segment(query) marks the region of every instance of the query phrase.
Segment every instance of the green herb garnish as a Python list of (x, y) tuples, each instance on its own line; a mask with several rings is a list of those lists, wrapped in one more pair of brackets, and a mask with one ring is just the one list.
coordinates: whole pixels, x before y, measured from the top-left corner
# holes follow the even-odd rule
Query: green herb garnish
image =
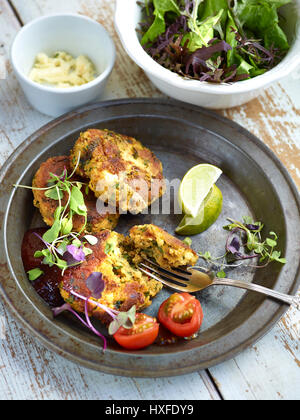
[(192, 239), (188, 237), (183, 240), (183, 241), (187, 246), (191, 247), (192, 245)]
[[(79, 154), (76, 166), (69, 176), (66, 168), (61, 175), (50, 173), (50, 177), (47, 188), (37, 188), (19, 185), (14, 185), (17, 187), (45, 191), (45, 196), (50, 199), (57, 201), (58, 205), (54, 213), (54, 221), (52, 227), (41, 237), (36, 234), (41, 240), (45, 244), (46, 248), (35, 253), (35, 258), (43, 258), (43, 264), (48, 265), (51, 267), (55, 265), (62, 270), (62, 275), (67, 268), (82, 264), (86, 256), (91, 254), (92, 250), (85, 245), (90, 244), (96, 244), (98, 240), (90, 234), (83, 239), (79, 239), (86, 228), (87, 222), (87, 208), (85, 204), (84, 196), (81, 190), (84, 184), (73, 180), (73, 178), (80, 161), (80, 154)], [(84, 217), (84, 222), (80, 232), (72, 232), (73, 228), (73, 218), (75, 214)], [(30, 279), (34, 279), (38, 272), (34, 270), (29, 275)], [(66, 205), (61, 201), (66, 197)]]
[[(265, 226), (260, 222), (255, 222), (248, 218), (244, 218), (243, 223), (228, 219), (232, 223), (224, 227), (224, 229), (228, 230), (232, 233), (229, 237), (227, 243), (226, 250), (235, 257), (235, 260), (240, 260), (258, 257), (260, 263), (264, 263), (265, 266), (274, 261), (284, 264), (287, 262), (285, 258), (281, 258), (281, 252), (275, 249), (278, 245), (278, 236), (274, 231), (270, 232), (268, 237), (264, 240), (262, 238), (262, 232)], [(244, 234), (246, 240), (245, 247), (247, 254), (243, 255), (239, 252), (238, 245), (238, 241), (234, 236), (235, 233), (240, 233)], [(240, 249), (243, 244), (239, 241)], [(250, 257), (248, 253), (252, 253)]]
[(41, 269), (37, 268), (34, 269), (29, 271), (28, 272), (29, 279), (30, 281), (34, 281), (36, 280), (44, 274), (44, 273)]
[(232, 219), (228, 219), (230, 224), (223, 227), (230, 232), (226, 242), (226, 253), (220, 257), (214, 258), (210, 252), (198, 253), (199, 257), (214, 266), (220, 267), (220, 270), (217, 275), (218, 278), (225, 278), (226, 274), (224, 270), (227, 267), (231, 268), (240, 267), (247, 260), (258, 260), (258, 263), (249, 265), (250, 268), (257, 268), (259, 269), (267, 267), (270, 263), (275, 262), (282, 264), (286, 264), (287, 260), (282, 257), (282, 252), (277, 249), (278, 245), (278, 236), (275, 232), (271, 231), (265, 240), (262, 237), (264, 228), (265, 228), (264, 224), (260, 222), (255, 222), (249, 217), (245, 217), (241, 223)]

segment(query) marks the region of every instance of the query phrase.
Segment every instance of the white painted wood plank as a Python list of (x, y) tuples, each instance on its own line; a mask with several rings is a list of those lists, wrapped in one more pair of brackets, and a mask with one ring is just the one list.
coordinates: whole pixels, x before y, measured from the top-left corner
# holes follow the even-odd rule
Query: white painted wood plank
[[(225, 399), (292, 399), (300, 386), (299, 365), (299, 317), (292, 309), (275, 329), (256, 345), (232, 361), (224, 363), (211, 371)], [(275, 85), (258, 99), (242, 107), (223, 112), (223, 115), (236, 121), (264, 140), (277, 154), (287, 166), (296, 183), (300, 188), (299, 159), (299, 86), (292, 77), (278, 85)], [(24, 22), (28, 22), (32, 19), (41, 15), (56, 12), (76, 12), (83, 13), (98, 20), (104, 24), (113, 37), (117, 40), (112, 21), (114, 2), (110, 0), (84, 0), (67, 0), (63, 2), (55, 0), (14, 0), (14, 4)], [(54, 389), (62, 383), (65, 389), (60, 398), (68, 398), (72, 389), (76, 397), (84, 395), (93, 395), (92, 381), (84, 385), (85, 392), (79, 393), (78, 386), (71, 387), (70, 377), (75, 380), (84, 370), (73, 365), (42, 349), (26, 336), (27, 344), (35, 349), (35, 363), (38, 358), (50, 360), (47, 384), (51, 383), (50, 389), (42, 386), (43, 392), (38, 391), (39, 386), (33, 375), (30, 381), (24, 373), (23, 383), (19, 391), (25, 395), (24, 389), (29, 386), (34, 388), (34, 392), (40, 398), (57, 397)], [(118, 61), (110, 82), (106, 97), (115, 98), (126, 96), (157, 96), (161, 95), (150, 83), (143, 74), (126, 56), (123, 50), (117, 43)], [(156, 391), (166, 386), (166, 399), (183, 398), (192, 391), (189, 382), (195, 385), (195, 375), (186, 375), (183, 387), (178, 387), (181, 378), (162, 380), (134, 380), (134, 389), (129, 385), (129, 395), (133, 398), (138, 392), (138, 397), (147, 399), (162, 393)], [(32, 124), (37, 127), (39, 118), (28, 106), (20, 93), (19, 107), (24, 116), (31, 115)], [(1, 135), (10, 137), (10, 123), (5, 119), (5, 129)], [(210, 397), (202, 387), (198, 392), (199, 399)], [(25, 124), (23, 133), (31, 133), (34, 129)], [(17, 336), (15, 346), (20, 346), (18, 339), (22, 342), (25, 336), (19, 332), (22, 337)], [(107, 376), (93, 373), (89, 373), (93, 379)], [(35, 370), (40, 371), (41, 364), (33, 365)], [(116, 389), (112, 387), (111, 396), (116, 397)], [(17, 143), (21, 136), (15, 136), (13, 145)], [(23, 366), (28, 360), (26, 354), (22, 360)], [(32, 374), (30, 363), (25, 369)], [(54, 378), (49, 374), (51, 370), (57, 374)], [(11, 88), (18, 90), (13, 81)], [(188, 393), (181, 394), (185, 386)], [(117, 384), (122, 387), (123, 381)], [(4, 364), (0, 361), (0, 369)], [(13, 387), (9, 392), (13, 395)], [(62, 379), (61, 371), (66, 380)], [(19, 386), (19, 381), (15, 388)]]
[(211, 373), (219, 386), (222, 396), (226, 399), (232, 399), (233, 396), (239, 396), (238, 399), (255, 400), (300, 400), (300, 378), (299, 374), (300, 360), (300, 351), (299, 347), (300, 333), (300, 313), (295, 310), (291, 310), (281, 322), (276, 326), (272, 332), (251, 348), (247, 350), (233, 360), (211, 369)]

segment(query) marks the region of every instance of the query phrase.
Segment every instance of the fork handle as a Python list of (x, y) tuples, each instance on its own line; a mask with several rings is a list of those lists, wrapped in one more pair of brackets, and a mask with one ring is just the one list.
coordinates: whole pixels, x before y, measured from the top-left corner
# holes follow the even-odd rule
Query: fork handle
[(215, 279), (212, 285), (219, 285), (230, 286), (239, 288), (256, 292), (269, 296), (288, 304), (295, 306), (300, 311), (300, 299), (296, 296), (292, 296), (278, 292), (274, 290), (266, 288), (262, 286), (237, 280), (225, 279)]

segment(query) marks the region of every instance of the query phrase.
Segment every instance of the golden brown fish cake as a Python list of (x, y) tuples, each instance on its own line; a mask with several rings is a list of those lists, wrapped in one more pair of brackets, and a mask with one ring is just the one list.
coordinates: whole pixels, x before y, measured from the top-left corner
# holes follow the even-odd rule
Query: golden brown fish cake
[[(109, 308), (120, 311), (128, 311), (132, 306), (136, 305), (137, 310), (139, 311), (151, 305), (152, 299), (159, 293), (162, 288), (161, 283), (151, 279), (142, 273), (129, 263), (127, 255), (123, 245), (125, 237), (117, 233), (106, 230), (95, 235), (99, 241), (95, 246), (87, 245), (93, 252), (92, 254), (87, 256), (85, 261), (79, 266), (71, 268), (65, 271), (60, 287), (61, 294), (64, 300), (71, 305), (73, 309), (80, 313), (84, 313), (85, 307), (85, 301), (71, 294), (72, 291), (86, 298), (90, 298), (91, 293), (86, 285), (86, 281), (92, 273), (97, 272), (102, 273), (105, 286), (102, 296), (97, 302)], [(107, 324), (112, 321), (111, 317), (102, 309), (89, 303), (89, 314)]]
[[(76, 172), (79, 175), (83, 178), (86, 178), (85, 167), (90, 161), (92, 157), (94, 151), (99, 145), (102, 141), (102, 138), (104, 134), (103, 130), (94, 129), (90, 129), (80, 134), (80, 136), (71, 152), (70, 157), (71, 167), (74, 169), (76, 166), (78, 164)], [(79, 158), (79, 165), (78, 163)]]
[(133, 258), (134, 263), (137, 264), (144, 258), (150, 258), (155, 260), (161, 267), (168, 268), (175, 268), (189, 266), (194, 266), (197, 262), (199, 257), (195, 251), (191, 249), (188, 245), (171, 235), (159, 227), (154, 225), (142, 225), (133, 227), (130, 231), (130, 238), (127, 243), (131, 249), (129, 253)]
[[(108, 211), (99, 214), (97, 207), (97, 200), (91, 190), (87, 196), (84, 192), (85, 202), (87, 209), (87, 219), (86, 232), (98, 232), (104, 229), (114, 229), (117, 225), (119, 218), (119, 214), (112, 214)], [(33, 180), (33, 188), (46, 188), (50, 186), (49, 181), (51, 177), (51, 173), (60, 176), (64, 171), (66, 169), (69, 175), (73, 171), (71, 170), (69, 157), (65, 156), (49, 158), (47, 161), (43, 163), (37, 172)], [(45, 191), (33, 189), (34, 201), (34, 205), (39, 209), (44, 220), (48, 226), (52, 226), (54, 222), (54, 213), (58, 206), (58, 201), (45, 196)], [(74, 215), (73, 220), (73, 228), (74, 232), (80, 232), (84, 226), (85, 220), (84, 216)], [(67, 205), (68, 196), (66, 192), (61, 201), (63, 206)], [(85, 181), (77, 176), (74, 181), (83, 182)]]
[(143, 146), (140, 142), (133, 138), (112, 132), (108, 130), (99, 130), (91, 129), (81, 134), (74, 147), (71, 153), (71, 166), (75, 168), (80, 155), (80, 161), (77, 173), (84, 177), (89, 178), (91, 191), (104, 202), (109, 202), (113, 207), (114, 203), (123, 212), (140, 213), (151, 205), (156, 200), (163, 195), (165, 187), (162, 164), (156, 156), (147, 148)]

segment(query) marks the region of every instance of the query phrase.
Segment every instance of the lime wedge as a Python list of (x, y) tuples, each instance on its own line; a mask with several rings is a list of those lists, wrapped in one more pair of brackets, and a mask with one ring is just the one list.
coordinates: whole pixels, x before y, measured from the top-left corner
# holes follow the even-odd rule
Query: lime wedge
[(186, 214), (180, 224), (176, 230), (176, 234), (184, 236), (190, 236), (198, 234), (204, 232), (216, 222), (222, 211), (223, 205), (223, 198), (222, 193), (218, 187), (214, 185), (206, 198), (203, 203), (201, 207), (198, 215), (194, 218)]
[(194, 167), (186, 174), (181, 183), (179, 190), (179, 202), (182, 207), (184, 213), (193, 217), (194, 218), (199, 215), (201, 207), (205, 199), (208, 195), (214, 184), (215, 184), (222, 174), (221, 170), (215, 166), (207, 164), (201, 164)]

